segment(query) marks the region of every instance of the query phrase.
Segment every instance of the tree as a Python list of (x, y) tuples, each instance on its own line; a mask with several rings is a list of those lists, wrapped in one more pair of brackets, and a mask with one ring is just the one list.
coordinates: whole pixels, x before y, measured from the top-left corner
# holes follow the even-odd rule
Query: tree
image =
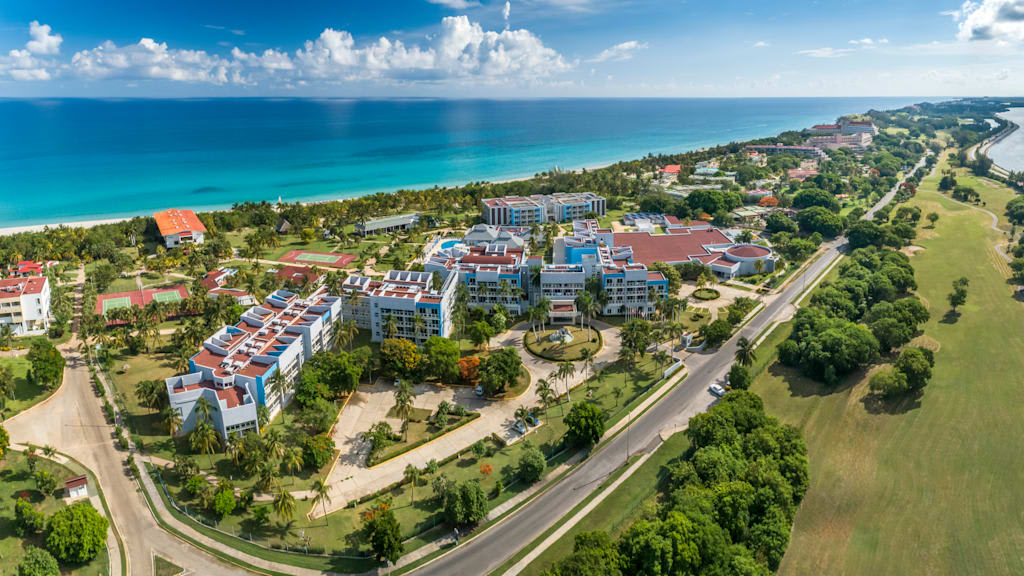
[(455, 526), (477, 523), (486, 516), (488, 509), (486, 496), (478, 481), (474, 479), (466, 481), (457, 485), (452, 485), (442, 497), (444, 506), (443, 513), (446, 522)]
[(643, 356), (652, 339), (652, 328), (649, 322), (645, 320), (636, 318), (629, 321), (624, 324), (621, 330), (621, 341), (623, 346), (631, 352), (634, 356), (639, 355)]
[(15, 516), (14, 531), (20, 536), (33, 535), (43, 530), (46, 525), (46, 520), (44, 514), (34, 508), (30, 502), (21, 497), (16, 500), (14, 507)]
[(415, 487), (420, 478), (422, 473), (421, 470), (414, 465), (409, 463), (404, 470), (403, 477), (406, 482), (409, 483), (411, 492), (411, 503), (415, 505)]
[(401, 535), (401, 530), (398, 522), (390, 508), (390, 502), (386, 501), (365, 512), (362, 518), (364, 537), (369, 541), (371, 548), (379, 561), (397, 562), (404, 551)]
[(283, 490), (279, 488), (277, 493), (273, 501), (274, 510), (279, 519), (287, 523), (291, 521), (294, 515), (295, 505), (295, 500), (291, 493)]
[(749, 388), (752, 382), (752, 377), (748, 368), (741, 364), (737, 363), (732, 365), (728, 375), (728, 381), (731, 389), (744, 390)]
[(192, 450), (201, 454), (206, 454), (210, 455), (210, 466), (213, 467), (212, 456), (217, 444), (217, 433), (208, 422), (204, 420), (200, 420), (195, 426), (190, 436), (190, 446)]
[(333, 439), (325, 434), (307, 437), (302, 446), (302, 460), (304, 465), (318, 470), (322, 468), (328, 464), (333, 456), (335, 448), (335, 443)]
[(550, 383), (545, 379), (539, 379), (536, 384), (535, 390), (543, 405), (546, 412), (555, 399), (556, 395)]
[(394, 392), (395, 401), (394, 410), (396, 415), (403, 420), (403, 437), (406, 437), (410, 417), (412, 412), (413, 404), (413, 395), (412, 388), (406, 382), (402, 382), (400, 386)]
[(31, 365), (30, 380), (46, 388), (52, 388), (61, 382), (66, 361), (52, 343), (44, 339), (37, 339), (32, 342), (27, 358)]
[(897, 370), (885, 369), (877, 372), (873, 374), (869, 382), (869, 389), (873, 393), (888, 397), (894, 397), (903, 394), (908, 390), (908, 386), (906, 376)]
[(48, 471), (44, 470), (37, 470), (34, 477), (36, 486), (39, 491), (45, 495), (52, 495), (56, 488), (57, 482), (56, 478)]
[(329, 493), (329, 489), (323, 478), (315, 480), (312, 487), (313, 497), (311, 506), (315, 508), (316, 505), (321, 504), (323, 508), (325, 523), (329, 524), (328, 516), (326, 506), (331, 500)]
[(930, 212), (926, 217), (930, 223), (932, 229), (933, 227), (934, 229), (936, 222), (940, 219), (939, 215), (935, 212)]
[(842, 233), (843, 229), (843, 220), (839, 215), (821, 206), (813, 206), (798, 213), (797, 218), (800, 230), (808, 234), (819, 233), (823, 236), (830, 238), (835, 237)]
[(430, 336), (423, 345), (425, 368), (430, 375), (445, 383), (454, 383), (458, 377), (460, 368), (459, 363), (461, 355), (457, 344), (450, 339), (438, 336)]
[(400, 376), (409, 377), (419, 369), (422, 360), (422, 356), (414, 343), (404, 338), (387, 338), (382, 341), (379, 352), (380, 361), (382, 368)]
[(32, 546), (25, 547), (25, 554), (18, 566), (17, 576), (60, 576), (60, 571), (58, 562), (50, 553), (45, 550)]
[(740, 337), (737, 341), (737, 349), (735, 353), (735, 358), (737, 363), (745, 367), (749, 367), (756, 359), (755, 347), (754, 343), (745, 337)]
[(955, 281), (954, 283), (953, 291), (947, 295), (947, 299), (951, 307), (953, 312), (956, 312), (957, 308), (965, 304), (967, 300), (967, 289), (965, 285), (958, 285)]
[(477, 349), (482, 349), (494, 335), (494, 328), (487, 322), (483, 320), (479, 320), (470, 325), (468, 332), (471, 341)]
[(926, 353), (926, 350), (918, 347), (910, 347), (902, 351), (893, 368), (903, 374), (906, 378), (908, 387), (913, 390), (919, 390), (925, 387), (932, 375), (932, 369), (934, 362), (930, 354)]
[(732, 331), (732, 327), (726, 319), (719, 318), (709, 324), (702, 325), (700, 329), (704, 336), (707, 348), (712, 348), (724, 342)]
[(604, 416), (596, 406), (585, 402), (580, 402), (575, 404), (565, 417), (564, 421), (568, 429), (567, 438), (572, 445), (581, 446), (594, 446), (600, 441), (605, 429)]
[(0, 425), (0, 460), (3, 460), (6, 455), (8, 449), (10, 445), (10, 438), (8, 433), (4, 427)]
[(535, 483), (541, 479), (546, 468), (546, 460), (541, 450), (528, 442), (518, 460), (517, 469), (517, 473), (520, 479), (529, 484)]
[(220, 489), (214, 498), (213, 507), (214, 512), (222, 519), (232, 512), (236, 506), (236, 500), (234, 490), (230, 488)]
[(503, 348), (489, 355), (481, 364), (480, 368), (481, 384), (487, 396), (494, 396), (503, 392), (507, 389), (515, 386), (522, 371), (522, 360), (515, 348)]
[(88, 562), (104, 549), (108, 527), (108, 520), (100, 514), (87, 502), (79, 502), (58, 510), (49, 520), (46, 539), (47, 550), (61, 563), (77, 564)]

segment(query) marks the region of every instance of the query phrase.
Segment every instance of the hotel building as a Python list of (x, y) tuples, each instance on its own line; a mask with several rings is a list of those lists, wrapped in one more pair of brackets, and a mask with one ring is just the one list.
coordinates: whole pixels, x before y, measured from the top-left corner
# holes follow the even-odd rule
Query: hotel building
[(559, 193), (548, 195), (533, 195), (528, 197), (516, 196), (509, 196), (501, 198), (490, 198), (482, 200), (484, 220), (492, 225), (525, 226), (551, 221), (558, 222), (566, 222), (582, 218), (590, 212), (602, 216), (606, 214), (607, 203), (605, 198), (591, 192), (582, 193)]
[[(442, 276), (439, 285), (435, 285), (435, 276), (429, 272), (417, 272), (401, 270), (390, 270), (382, 280), (352, 274), (343, 282), (342, 314), (356, 321), (357, 327), (371, 330), (371, 341), (379, 342), (388, 337), (406, 338), (420, 344), (433, 335), (446, 337), (451, 333), (456, 281), (454, 275)], [(388, 334), (389, 326), (394, 326), (394, 334)]]
[(168, 249), (190, 244), (203, 244), (204, 236), (207, 231), (205, 227), (193, 211), (186, 209), (170, 209), (154, 214), (159, 233)]
[[(341, 298), (329, 295), (322, 288), (307, 298), (280, 289), (266, 297), (263, 303), (247, 310), (236, 325), (224, 327), (204, 342), (202, 349), (189, 359), (189, 373), (165, 379), (171, 410), (177, 410), (183, 422), (178, 434), (185, 434), (194, 428), (200, 416), (195, 409), (201, 396), (215, 409), (210, 411), (211, 424), (224, 439), (231, 433), (243, 433), (258, 429), (258, 405), (265, 405), (272, 417), (289, 403), (293, 393), (292, 386), (302, 365), (316, 353), (332, 348), (334, 340), (334, 326), (340, 320), (342, 312)], [(288, 389), (280, 393), (269, 385), (274, 374), (281, 374)]]
[(0, 279), (0, 325), (10, 325), (15, 336), (41, 333), (50, 327), (50, 306), (51, 292), (49, 280), (45, 275), (36, 277)]

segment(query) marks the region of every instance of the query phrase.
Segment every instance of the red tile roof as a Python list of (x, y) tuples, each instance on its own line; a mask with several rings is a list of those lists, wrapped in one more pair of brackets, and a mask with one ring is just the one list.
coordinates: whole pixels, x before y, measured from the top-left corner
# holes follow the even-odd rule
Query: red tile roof
[(65, 483), (65, 487), (69, 489), (74, 488), (80, 486), (86, 485), (88, 481), (86, 475), (80, 475), (67, 479)]
[(290, 279), (297, 284), (303, 284), (308, 281), (316, 282), (320, 278), (319, 274), (313, 272), (311, 268), (299, 266), (289, 266), (280, 267), (275, 274), (282, 282)]
[(699, 230), (690, 229), (688, 234), (681, 228), (678, 233), (663, 235), (653, 235), (646, 233), (614, 233), (614, 242), (616, 246), (631, 246), (634, 254), (633, 262), (649, 266), (656, 262), (668, 262), (672, 263), (687, 261), (694, 257), (709, 254), (703, 245), (730, 244), (731, 242), (722, 232), (715, 228)]
[(681, 171), (681, 165), (667, 165), (660, 170), (662, 173), (677, 174)]
[(730, 255), (742, 258), (764, 257), (770, 255), (771, 251), (767, 248), (759, 246), (749, 245), (744, 246), (735, 246), (728, 249), (727, 252)]
[(0, 298), (9, 298), (22, 295), (42, 293), (49, 280), (45, 277), (28, 277), (26, 278), (16, 278), (0, 279)]
[(154, 217), (160, 232), (161, 236), (165, 236), (187, 232), (206, 232), (206, 228), (192, 210), (184, 209), (172, 209), (155, 213)]

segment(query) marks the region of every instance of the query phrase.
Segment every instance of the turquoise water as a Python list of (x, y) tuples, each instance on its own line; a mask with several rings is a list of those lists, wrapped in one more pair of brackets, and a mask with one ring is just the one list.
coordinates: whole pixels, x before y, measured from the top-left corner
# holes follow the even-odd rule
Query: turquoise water
[(450, 248), (461, 242), (458, 240), (449, 240), (441, 243), (440, 246), (441, 249), (446, 249)]
[(460, 100), (204, 99), (186, 100), (92, 100), (78, 99), (0, 100), (0, 227), (147, 214), (167, 207), (222, 208), (241, 201), (289, 201), (337, 199), (381, 191), (523, 177), (556, 167), (567, 169), (595, 166), (654, 153), (677, 152), (728, 142), (766, 136), (834, 119), (843, 114), (908, 105), (920, 98), (835, 98), (827, 99), (616, 99)]

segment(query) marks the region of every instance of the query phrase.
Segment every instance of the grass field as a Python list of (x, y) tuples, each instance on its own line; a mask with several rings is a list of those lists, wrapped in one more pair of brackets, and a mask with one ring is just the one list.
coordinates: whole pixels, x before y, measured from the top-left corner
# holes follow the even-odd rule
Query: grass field
[(590, 330), (590, 337), (588, 341), (588, 329), (575, 326), (566, 326), (573, 338), (571, 342), (565, 344), (550, 340), (551, 335), (561, 329), (561, 327), (538, 331), (536, 339), (532, 330), (526, 332), (524, 338), (524, 344), (530, 352), (540, 357), (557, 361), (570, 360), (575, 361), (579, 360), (584, 350), (589, 350), (596, 355), (602, 345), (600, 333), (596, 330)]
[[(1024, 505), (1015, 486), (1024, 473), (1019, 447), (1024, 439), (1024, 420), (1019, 416), (1024, 394), (1020, 377), (1024, 346), (1024, 306), (1012, 298), (1005, 264), (992, 247), (1001, 235), (989, 229), (990, 217), (934, 194), (939, 173), (925, 180), (911, 204), (941, 215), (934, 231), (922, 223), (915, 243), (924, 249), (912, 256), (921, 297), (931, 309), (932, 317), (915, 343), (937, 350), (934, 376), (921, 398), (880, 406), (865, 402), (867, 380), (865, 372), (854, 374), (832, 390), (777, 365), (770, 365), (756, 380), (753, 389), (764, 398), (767, 411), (800, 428), (809, 446), (811, 486), (796, 516), (791, 542), (779, 572), (783, 574), (1018, 574), (1024, 572), (1024, 540), (1020, 526)], [(957, 319), (944, 319), (951, 282), (962, 275), (970, 280), (968, 302)], [(1010, 192), (977, 186), (990, 211), (1000, 213)], [(773, 334), (758, 352), (767, 358), (785, 333)]]
[[(1, 574), (18, 574), (16, 568), (24, 554), (24, 547), (30, 545), (45, 549), (45, 538), (42, 533), (21, 538), (16, 535), (14, 529), (14, 506), (19, 496), (26, 496), (36, 510), (41, 511), (47, 518), (65, 505), (63, 499), (50, 495), (45, 495), (38, 491), (26, 457), (19, 453), (8, 452), (0, 463), (0, 556)], [(108, 570), (108, 561), (105, 550), (87, 564), (72, 566), (62, 566), (62, 574), (81, 576), (95, 576), (106, 575)], [(72, 470), (38, 456), (36, 470), (45, 470), (51, 473), (57, 481), (58, 490), (62, 490), (65, 480), (76, 475)]]
[(14, 398), (8, 398), (0, 400), (5, 408), (3, 415), (8, 418), (40, 402), (50, 396), (56, 389), (48, 389), (39, 385), (31, 383), (26, 377), (31, 365), (25, 356), (10, 358), (0, 358), (0, 366), (8, 366), (14, 374), (15, 383)]
[(153, 572), (154, 576), (176, 576), (182, 573), (183, 569), (179, 566), (160, 556), (154, 555), (153, 558)]

